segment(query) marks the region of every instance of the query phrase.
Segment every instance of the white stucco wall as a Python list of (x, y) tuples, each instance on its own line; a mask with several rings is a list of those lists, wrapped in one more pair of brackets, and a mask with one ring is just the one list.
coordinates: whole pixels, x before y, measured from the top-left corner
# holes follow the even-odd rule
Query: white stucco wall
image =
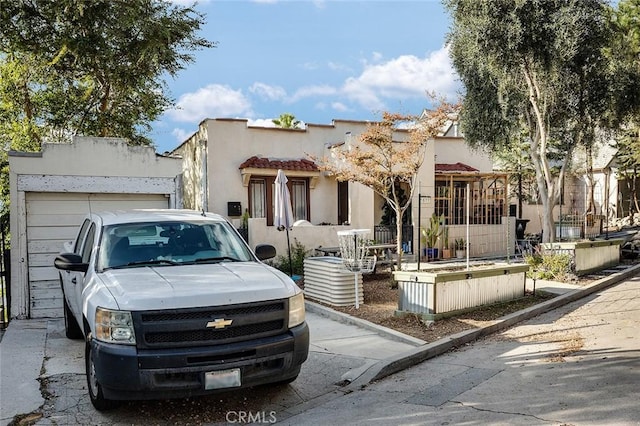
[(206, 176), (206, 169), (204, 159), (207, 153), (206, 134), (206, 128), (201, 125), (195, 133), (175, 150), (172, 154), (182, 158), (182, 193), (184, 206), (192, 209), (199, 210), (206, 209), (206, 198), (208, 194), (204, 177)]
[[(337, 231), (354, 229), (353, 226), (334, 225), (330, 226), (326, 225), (319, 226), (311, 225), (306, 226), (294, 226), (289, 232), (289, 239), (292, 249), (296, 241), (310, 251), (310, 255), (315, 255), (315, 249), (320, 246), (327, 247), (339, 247)], [(287, 247), (287, 238), (286, 231), (278, 231), (276, 227), (266, 225), (266, 219), (262, 218), (251, 218), (249, 221), (249, 237), (251, 249), (255, 249), (256, 244), (271, 244), (276, 248), (277, 256), (286, 256), (288, 252)], [(373, 238), (373, 229), (371, 229), (371, 238)]]
[(70, 144), (44, 143), (40, 153), (22, 153), (10, 152), (11, 173), (23, 175), (29, 174), (57, 176), (97, 176), (158, 177), (169, 177), (174, 178), (181, 172), (181, 160), (157, 155), (153, 147), (145, 146), (128, 146), (125, 140), (117, 138), (77, 137)]
[(477, 169), (481, 172), (493, 172), (493, 162), (490, 156), (486, 151), (479, 149), (470, 149), (463, 138), (451, 137), (440, 137), (435, 139), (434, 150), (434, 162), (444, 164), (452, 164), (460, 162), (473, 167)]
[[(328, 146), (344, 141), (347, 133), (357, 136), (366, 129), (367, 122), (361, 121), (335, 120), (331, 125), (307, 125), (306, 129), (289, 129), (258, 127), (250, 127), (246, 119), (207, 119), (201, 123), (199, 131), (173, 152), (183, 158), (183, 172), (185, 183), (185, 206), (195, 205), (199, 209), (203, 198), (197, 191), (207, 191), (207, 210), (227, 215), (227, 202), (240, 201), (243, 212), (248, 206), (248, 189), (244, 184), (239, 166), (246, 160), (253, 156), (275, 159), (288, 160), (309, 159), (311, 155), (320, 158), (330, 155)], [(310, 189), (310, 220), (311, 224), (328, 223), (337, 224), (338, 208), (337, 189), (336, 180), (322, 172), (315, 182), (315, 187)], [(373, 191), (360, 185), (352, 184), (349, 188), (351, 199), (351, 225), (364, 227), (373, 227), (375, 212)], [(205, 152), (199, 149), (206, 140), (206, 157), (207, 182), (204, 186), (198, 183), (202, 168), (201, 157)], [(296, 173), (286, 171), (288, 176)]]
[[(185, 184), (185, 206), (201, 208), (200, 200), (207, 199), (207, 210), (227, 215), (227, 202), (239, 201), (243, 212), (248, 206), (248, 189), (244, 184), (239, 166), (253, 156), (284, 160), (294, 160), (325, 157), (331, 155), (328, 147), (340, 143), (357, 143), (357, 138), (367, 127), (368, 121), (335, 120), (329, 125), (308, 124), (305, 129), (289, 129), (258, 127), (250, 127), (246, 119), (207, 119), (202, 122), (197, 132), (173, 152), (183, 157)], [(483, 172), (492, 172), (492, 162), (487, 154), (476, 151), (470, 151), (463, 139), (456, 137), (441, 137), (427, 143), (423, 164), (416, 181), (420, 186), (414, 193), (412, 211), (414, 226), (417, 226), (417, 194), (422, 190), (422, 195), (433, 195), (434, 179), (434, 163), (465, 163)], [(349, 183), (349, 223), (351, 227), (371, 229), (380, 222), (384, 200), (370, 189), (359, 184)], [(335, 179), (321, 172), (315, 183), (315, 187), (310, 190), (310, 222), (315, 225), (322, 223), (338, 224), (338, 208), (337, 185)], [(199, 180), (203, 173), (202, 156), (206, 155), (207, 182), (203, 185)], [(400, 141), (408, 137), (408, 131), (398, 131), (393, 139)], [(427, 218), (432, 213), (423, 207), (422, 215)], [(240, 223), (240, 218), (230, 218), (237, 227)], [(201, 148), (206, 142), (206, 151)], [(265, 174), (275, 172), (265, 170)], [(258, 242), (250, 237), (252, 243)]]

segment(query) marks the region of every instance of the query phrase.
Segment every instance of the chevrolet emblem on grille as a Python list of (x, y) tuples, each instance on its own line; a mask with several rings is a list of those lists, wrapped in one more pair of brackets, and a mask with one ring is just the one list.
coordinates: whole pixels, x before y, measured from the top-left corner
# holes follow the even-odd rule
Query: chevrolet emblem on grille
[(212, 321), (211, 321), (206, 324), (206, 327), (209, 328), (221, 329), (232, 324), (233, 320), (229, 319), (218, 318)]

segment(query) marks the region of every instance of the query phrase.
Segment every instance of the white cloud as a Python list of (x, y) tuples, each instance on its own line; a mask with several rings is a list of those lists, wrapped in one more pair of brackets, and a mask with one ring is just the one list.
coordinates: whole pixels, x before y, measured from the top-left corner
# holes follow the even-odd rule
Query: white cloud
[(458, 86), (457, 77), (450, 60), (447, 47), (443, 47), (424, 58), (419, 58), (412, 55), (404, 55), (383, 63), (372, 65), (366, 65), (364, 70), (360, 76), (347, 79), (342, 89), (349, 99), (353, 100), (370, 109), (382, 109), (384, 105), (384, 99), (396, 99), (426, 97), (426, 92), (433, 92), (451, 99), (455, 99)]
[(288, 99), (288, 102), (293, 103), (305, 98), (317, 96), (328, 96), (333, 95), (337, 93), (337, 88), (327, 85), (313, 85), (311, 86), (305, 86), (297, 90), (292, 97)]
[(350, 110), (346, 105), (341, 102), (334, 102), (332, 103), (331, 104), (331, 108), (336, 111), (341, 112), (345, 112)]
[(177, 142), (181, 143), (185, 141), (186, 139), (190, 137), (193, 132), (180, 128), (174, 128), (171, 132), (172, 136), (174, 136)]
[(330, 70), (335, 71), (351, 71), (351, 68), (343, 64), (336, 62), (330, 61), (327, 65)]
[(306, 62), (301, 65), (301, 68), (312, 71), (318, 69), (318, 65), (316, 62), (312, 61), (313, 62)]
[(252, 116), (253, 114), (250, 101), (238, 90), (234, 90), (227, 86), (216, 84), (212, 84), (193, 92), (184, 94), (180, 96), (177, 102), (177, 108), (169, 110), (165, 113), (172, 119), (181, 122), (197, 123), (207, 118), (238, 116)]
[(326, 0), (314, 0), (313, 3), (314, 4), (316, 8), (320, 9), (324, 9), (326, 6)]
[(249, 126), (260, 127), (275, 127), (277, 126), (273, 123), (272, 119), (257, 119), (253, 120), (249, 119), (247, 123)]
[[(257, 119), (253, 120), (249, 119), (247, 123), (248, 123), (249, 126), (258, 127), (264, 127), (273, 128), (278, 127), (273, 123), (272, 119)], [(307, 126), (306, 125), (304, 121), (300, 120), (296, 117), (300, 122), (297, 127), (298, 128), (303, 129)]]
[(285, 89), (279, 86), (273, 86), (259, 82), (255, 82), (249, 89), (250, 92), (255, 94), (263, 98), (270, 100), (281, 100), (286, 97), (286, 93)]

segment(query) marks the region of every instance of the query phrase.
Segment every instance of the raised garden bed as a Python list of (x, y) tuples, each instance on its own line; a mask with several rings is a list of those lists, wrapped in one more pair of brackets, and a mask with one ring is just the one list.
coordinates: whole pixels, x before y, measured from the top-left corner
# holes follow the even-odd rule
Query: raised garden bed
[(398, 283), (399, 294), (397, 315), (403, 315), (408, 313), (417, 314), (428, 320), (435, 320), (456, 314), (475, 307), (524, 297), (526, 289), (526, 276), (529, 266), (525, 264), (495, 264), (474, 265), (468, 269), (464, 266), (459, 267), (416, 271), (393, 271), (393, 277)]
[(541, 245), (545, 253), (567, 253), (571, 255), (572, 259), (572, 271), (577, 275), (584, 275), (616, 265), (620, 263), (620, 246), (624, 243), (624, 239), (611, 239), (609, 240), (591, 240), (565, 242), (543, 243)]

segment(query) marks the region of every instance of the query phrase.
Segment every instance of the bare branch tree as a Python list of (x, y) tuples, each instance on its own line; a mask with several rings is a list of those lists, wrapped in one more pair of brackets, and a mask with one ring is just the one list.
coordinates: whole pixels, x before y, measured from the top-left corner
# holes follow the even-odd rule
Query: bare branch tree
[[(396, 266), (399, 270), (402, 260), (402, 227), (403, 217), (411, 202), (416, 185), (417, 174), (424, 161), (426, 144), (439, 134), (445, 124), (459, 109), (459, 104), (451, 104), (441, 100), (438, 106), (421, 119), (415, 116), (384, 112), (381, 121), (369, 124), (366, 130), (354, 141), (332, 148), (331, 158), (326, 157), (318, 161), (320, 169), (329, 172), (339, 181), (356, 182), (370, 188), (377, 194), (384, 198), (396, 214), (396, 221), (398, 262)], [(396, 184), (404, 185), (409, 197), (403, 200)], [(407, 136), (400, 138), (403, 133)]]

